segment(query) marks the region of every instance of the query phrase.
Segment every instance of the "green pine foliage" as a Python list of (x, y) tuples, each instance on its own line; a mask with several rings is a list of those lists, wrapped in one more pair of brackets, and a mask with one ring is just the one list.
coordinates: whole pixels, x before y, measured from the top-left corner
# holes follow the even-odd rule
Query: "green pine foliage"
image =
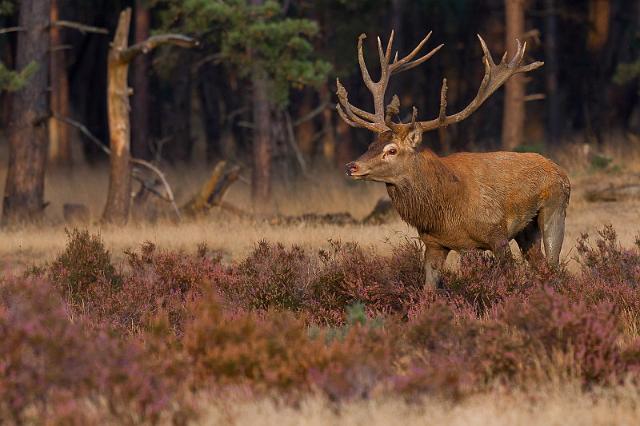
[(35, 73), (39, 66), (35, 62), (31, 62), (27, 67), (20, 71), (14, 71), (7, 68), (4, 64), (0, 62), (0, 91), (17, 91), (23, 88), (27, 83), (30, 77)]
[(15, 11), (15, 4), (14, 0), (0, 0), (0, 16), (7, 16), (12, 15)]
[(319, 29), (317, 23), (308, 19), (289, 18), (285, 16), (279, 3), (270, 0), (259, 6), (251, 5), (245, 0), (188, 0), (184, 1), (170, 0), (162, 16), (162, 21), (176, 27), (176, 21), (183, 31), (196, 35), (204, 43), (209, 46), (215, 46), (219, 59), (227, 63), (242, 77), (248, 77), (254, 73), (265, 73), (270, 83), (271, 97), (278, 106), (283, 107), (287, 104), (290, 90), (301, 88), (308, 85), (317, 86), (325, 80), (331, 68), (327, 62), (315, 58), (313, 46), (311, 40), (318, 35)]

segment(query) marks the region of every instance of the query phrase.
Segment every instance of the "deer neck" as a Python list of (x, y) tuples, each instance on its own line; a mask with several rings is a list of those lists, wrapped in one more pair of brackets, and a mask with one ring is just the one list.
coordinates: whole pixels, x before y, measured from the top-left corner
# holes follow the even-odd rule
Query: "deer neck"
[(455, 212), (455, 203), (461, 189), (461, 182), (454, 172), (442, 162), (440, 158), (431, 151), (423, 151), (413, 156), (409, 162), (409, 166), (405, 175), (401, 176), (395, 184), (387, 184), (387, 190), (394, 206), (403, 220), (416, 228), (421, 233), (430, 233), (442, 231), (451, 215)]

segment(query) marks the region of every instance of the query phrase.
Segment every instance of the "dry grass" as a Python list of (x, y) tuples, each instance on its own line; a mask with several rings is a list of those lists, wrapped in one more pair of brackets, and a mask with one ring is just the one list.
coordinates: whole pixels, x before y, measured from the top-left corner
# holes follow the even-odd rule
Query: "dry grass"
[(338, 408), (324, 400), (319, 398), (307, 400), (297, 409), (282, 405), (270, 400), (263, 400), (247, 402), (221, 402), (210, 404), (204, 411), (201, 421), (202, 425), (213, 425), (228, 424), (236, 426), (253, 425), (293, 426), (338, 425), (369, 426), (402, 424), (407, 425), (493, 426), (528, 425), (636, 425), (640, 414), (640, 395), (636, 387), (624, 386), (604, 391), (585, 393), (575, 386), (565, 384), (554, 389), (509, 393), (498, 390), (475, 396), (458, 403), (453, 403), (436, 399), (426, 399), (418, 403), (411, 404), (399, 399), (374, 400), (348, 403)]
[[(209, 217), (176, 225), (169, 223), (130, 225), (124, 228), (102, 227), (98, 222), (105, 200), (108, 172), (105, 165), (92, 167), (79, 165), (70, 173), (53, 171), (48, 174), (46, 184), (46, 199), (51, 202), (47, 210), (47, 224), (38, 228), (0, 231), (0, 258), (9, 263), (49, 260), (63, 249), (66, 240), (61, 206), (65, 203), (82, 203), (88, 205), (95, 221), (90, 230), (101, 234), (106, 244), (118, 259), (123, 250), (135, 247), (148, 240), (163, 248), (194, 250), (199, 243), (206, 243), (210, 248), (221, 250), (229, 258), (243, 257), (261, 239), (312, 248), (324, 247), (328, 240), (356, 241), (365, 246), (373, 246), (382, 253), (387, 252), (391, 244), (416, 236), (415, 232), (399, 220), (382, 226), (361, 226), (310, 225), (274, 226), (264, 223), (255, 223), (215, 214)], [(623, 245), (631, 244), (640, 231), (640, 200), (612, 203), (587, 203), (583, 196), (586, 189), (613, 183), (640, 182), (637, 165), (633, 160), (637, 155), (626, 154), (628, 162), (623, 161), (624, 156), (611, 147), (614, 163), (622, 166), (622, 173), (589, 172), (583, 160), (579, 161), (580, 147), (555, 155), (571, 170), (573, 190), (568, 214), (563, 258), (571, 264), (576, 239), (583, 232), (593, 233), (604, 224), (611, 223), (618, 232)], [(286, 215), (297, 215), (310, 212), (319, 213), (349, 212), (358, 219), (369, 213), (379, 198), (387, 195), (383, 184), (352, 182), (345, 179), (338, 170), (319, 174), (315, 180), (277, 187), (275, 191), (276, 212)], [(188, 169), (168, 169), (168, 175), (180, 203), (185, 202), (199, 187), (209, 172), (203, 165)], [(231, 190), (225, 200), (244, 209), (250, 210), (249, 186), (239, 181)], [(3, 191), (5, 170), (0, 170), (0, 192)], [(457, 258), (455, 254), (449, 258), (449, 264), (455, 264)]]

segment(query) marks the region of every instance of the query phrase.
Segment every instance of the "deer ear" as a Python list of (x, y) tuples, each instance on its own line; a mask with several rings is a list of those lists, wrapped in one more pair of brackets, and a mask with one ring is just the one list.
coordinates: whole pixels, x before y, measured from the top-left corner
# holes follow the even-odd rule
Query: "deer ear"
[(408, 145), (414, 148), (418, 147), (422, 141), (422, 133), (423, 133), (422, 129), (418, 126), (413, 126), (406, 136), (405, 141)]

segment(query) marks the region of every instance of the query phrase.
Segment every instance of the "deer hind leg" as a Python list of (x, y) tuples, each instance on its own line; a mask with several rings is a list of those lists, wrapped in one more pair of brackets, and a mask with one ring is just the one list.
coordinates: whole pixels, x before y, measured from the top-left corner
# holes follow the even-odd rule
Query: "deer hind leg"
[(548, 263), (555, 266), (559, 264), (559, 258), (563, 242), (565, 229), (566, 203), (561, 202), (545, 206), (541, 209), (538, 218), (539, 227), (542, 231), (544, 245), (546, 258)]
[(530, 262), (541, 257), (542, 253), (541, 244), (542, 236), (537, 217), (534, 217), (532, 221), (519, 233), (514, 237), (522, 253), (524, 259)]

